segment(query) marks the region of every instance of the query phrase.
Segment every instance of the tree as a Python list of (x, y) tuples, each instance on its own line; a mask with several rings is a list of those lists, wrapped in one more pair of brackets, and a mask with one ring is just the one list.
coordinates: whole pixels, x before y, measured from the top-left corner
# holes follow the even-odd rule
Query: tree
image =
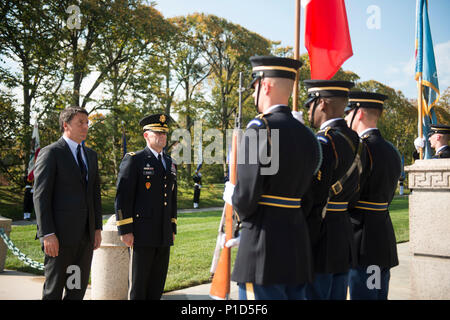
[[(212, 87), (212, 102), (210, 112), (207, 118), (219, 128), (225, 137), (226, 135), (226, 130), (232, 126), (233, 122), (231, 117), (236, 112), (238, 94), (237, 90), (238, 86), (238, 75), (241, 70), (247, 75), (251, 74), (249, 58), (254, 55), (268, 55), (272, 45), (270, 41), (240, 26), (213, 15), (200, 14), (196, 13), (186, 17), (187, 23), (191, 25), (195, 28), (194, 39), (203, 53), (203, 57), (207, 62), (211, 69), (211, 73), (210, 78)], [(224, 176), (226, 172), (226, 165), (224, 160)]]
[(4, 85), (10, 88), (21, 87), (23, 101), (22, 106), (21, 129), (16, 138), (20, 141), (21, 157), (23, 165), (29, 157), (32, 127), (30, 123), (33, 103), (44, 94), (40, 87), (47, 82), (50, 75), (56, 72), (58, 68), (57, 58), (59, 50), (56, 28), (60, 22), (55, 21), (52, 15), (51, 1), (31, 1), (5, 1), (0, 3), (0, 57), (7, 67), (0, 67), (0, 79)]

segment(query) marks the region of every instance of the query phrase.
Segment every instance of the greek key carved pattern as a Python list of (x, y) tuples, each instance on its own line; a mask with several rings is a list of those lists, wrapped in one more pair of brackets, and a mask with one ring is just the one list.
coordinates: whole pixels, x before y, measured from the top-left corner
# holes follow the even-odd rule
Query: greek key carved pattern
[(409, 188), (418, 189), (422, 188), (425, 189), (450, 189), (450, 172), (409, 172)]

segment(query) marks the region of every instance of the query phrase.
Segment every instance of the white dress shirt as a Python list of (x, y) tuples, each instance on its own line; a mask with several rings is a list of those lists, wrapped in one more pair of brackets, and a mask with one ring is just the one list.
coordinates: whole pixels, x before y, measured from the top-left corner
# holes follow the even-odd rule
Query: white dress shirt
[(156, 158), (157, 159), (158, 159), (158, 155), (161, 155), (162, 162), (165, 170), (166, 168), (167, 170), (165, 161), (162, 150), (160, 153), (159, 153), (153, 149), (149, 146), (148, 147), (153, 154)]
[[(64, 135), (63, 136), (64, 140), (66, 141), (68, 145), (77, 164), (80, 165), (78, 164), (77, 155), (77, 148), (79, 144), (69, 138)], [(86, 156), (83, 148), (81, 148), (81, 155), (85, 165), (87, 172), (88, 170), (88, 165)]]

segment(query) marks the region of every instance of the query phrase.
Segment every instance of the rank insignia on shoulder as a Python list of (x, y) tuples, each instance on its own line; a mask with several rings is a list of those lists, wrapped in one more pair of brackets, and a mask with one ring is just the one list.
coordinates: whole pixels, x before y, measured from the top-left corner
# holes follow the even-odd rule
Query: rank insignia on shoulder
[(131, 156), (135, 156), (137, 154), (134, 152), (128, 152), (130, 153), (126, 153)]

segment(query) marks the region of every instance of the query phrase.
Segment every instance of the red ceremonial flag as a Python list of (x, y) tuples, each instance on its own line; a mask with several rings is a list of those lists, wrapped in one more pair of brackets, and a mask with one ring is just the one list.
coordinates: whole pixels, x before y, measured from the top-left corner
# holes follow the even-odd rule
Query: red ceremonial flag
[(343, 62), (353, 55), (345, 5), (344, 0), (309, 0), (306, 5), (305, 16), (305, 46), (309, 54), (311, 69), (311, 79), (321, 79), (326, 80), (331, 79), (341, 66)]

